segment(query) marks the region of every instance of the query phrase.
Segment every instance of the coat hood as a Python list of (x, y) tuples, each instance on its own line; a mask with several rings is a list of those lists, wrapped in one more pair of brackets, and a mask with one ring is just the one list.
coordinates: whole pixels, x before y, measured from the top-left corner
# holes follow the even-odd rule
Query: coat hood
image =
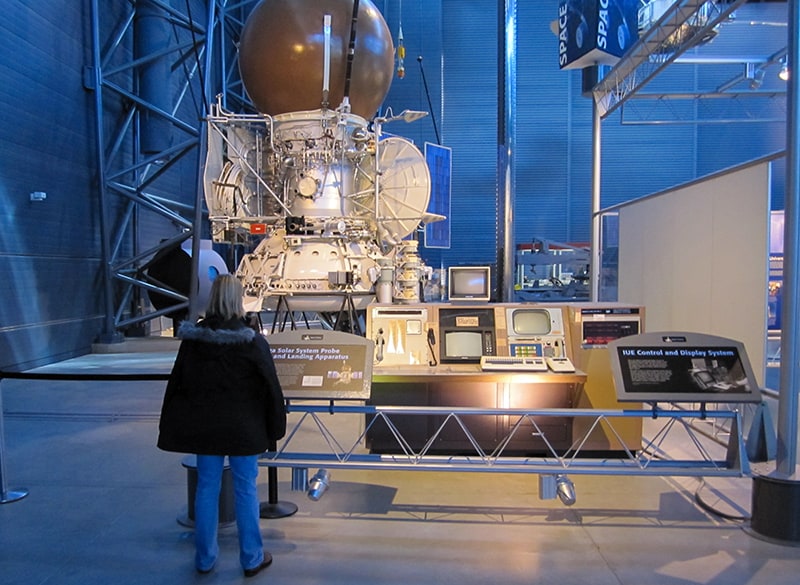
[(183, 340), (189, 340), (221, 345), (231, 345), (251, 342), (255, 338), (256, 332), (237, 320), (224, 322), (218, 321), (204, 320), (197, 323), (185, 321), (180, 324), (178, 331), (178, 337)]

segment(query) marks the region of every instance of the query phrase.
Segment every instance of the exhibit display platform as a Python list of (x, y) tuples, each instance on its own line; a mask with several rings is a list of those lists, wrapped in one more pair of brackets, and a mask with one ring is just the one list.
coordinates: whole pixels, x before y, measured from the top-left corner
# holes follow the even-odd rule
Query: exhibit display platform
[[(504, 583), (608, 581), (628, 585), (665, 582), (767, 582), (777, 585), (795, 583), (800, 566), (795, 549), (754, 538), (744, 530), (749, 519), (752, 478), (574, 475), (577, 502), (573, 507), (538, 498), (535, 477), (529, 474), (497, 474), (338, 469), (331, 472), (331, 488), (317, 503), (290, 489), (291, 469), (279, 468), (280, 498), (298, 505), (299, 513), (289, 518), (261, 520), (265, 546), (276, 558), (268, 577), (274, 584), (306, 580), (352, 585), (377, 582), (390, 573), (400, 582), (447, 582), (455, 578), (464, 585), (500, 581)], [(161, 452), (154, 447), (164, 381), (5, 380), (2, 384), (6, 421), (7, 469), (11, 485), (28, 488), (29, 496), (1, 508), (0, 546), (6, 551), (3, 576), (10, 585), (55, 580), (64, 583), (171, 583), (194, 578), (192, 531), (175, 520), (186, 504), (186, 474), (180, 455)], [(168, 372), (178, 346), (175, 340), (157, 340), (158, 350), (145, 340), (131, 344), (130, 353), (90, 355), (36, 370), (56, 374)], [(235, 532), (225, 529), (221, 537), (222, 556), (213, 576), (215, 583), (241, 583)], [(329, 415), (335, 436), (356, 436), (364, 430), (357, 417)], [(693, 445), (676, 435), (658, 451), (676, 459)], [(660, 432), (661, 420), (643, 420), (646, 440)], [(267, 500), (267, 470), (262, 468), (258, 487), (263, 500)], [(316, 448), (307, 433), (297, 433), (301, 445)], [(304, 414), (298, 411), (289, 414), (292, 425)]]

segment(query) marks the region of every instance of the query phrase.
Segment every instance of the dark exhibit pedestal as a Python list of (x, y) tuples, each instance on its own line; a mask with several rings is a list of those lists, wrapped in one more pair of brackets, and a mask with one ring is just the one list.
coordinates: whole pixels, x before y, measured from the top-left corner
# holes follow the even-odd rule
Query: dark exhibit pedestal
[[(260, 518), (273, 519), (291, 516), (297, 512), (298, 508), (294, 503), (279, 501), (277, 487), (278, 483), (276, 467), (268, 467), (268, 502), (260, 502), (259, 511)], [(226, 463), (223, 469), (221, 489), (219, 499), (219, 527), (223, 528), (234, 525), (236, 521), (234, 488), (231, 467)], [(197, 475), (196, 456), (188, 455), (182, 461), (182, 465), (187, 471), (187, 511), (178, 516), (177, 520), (179, 524), (189, 527), (195, 527), (194, 506), (198, 479)]]
[(766, 464), (754, 466), (753, 475), (751, 520), (748, 532), (754, 536), (773, 543), (795, 546), (800, 546), (800, 475), (797, 468), (791, 477), (766, 468)]
[[(222, 481), (219, 499), (219, 527), (226, 527), (235, 524), (236, 519), (232, 472), (227, 462), (223, 469)], [(194, 508), (198, 477), (196, 459), (195, 455), (188, 455), (182, 461), (182, 465), (187, 471), (187, 509), (185, 514), (181, 514), (177, 519), (178, 523), (184, 526), (193, 527), (195, 521)]]

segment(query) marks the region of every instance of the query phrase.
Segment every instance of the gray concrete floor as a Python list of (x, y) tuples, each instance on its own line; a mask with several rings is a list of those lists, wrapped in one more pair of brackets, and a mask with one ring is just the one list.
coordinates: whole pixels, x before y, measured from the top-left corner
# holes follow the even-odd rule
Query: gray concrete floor
[[(578, 502), (567, 508), (558, 500), (541, 500), (535, 475), (336, 470), (329, 491), (317, 503), (290, 489), (290, 470), (278, 469), (279, 501), (296, 503), (299, 512), (286, 518), (261, 520), (266, 547), (274, 556), (273, 566), (248, 582), (301, 585), (532, 584), (664, 585), (683, 583), (715, 585), (797, 583), (800, 578), (800, 557), (797, 547), (768, 543), (747, 531), (751, 480), (604, 476), (573, 476)], [(163, 382), (36, 381), (5, 379), (0, 385), (3, 398), (6, 488), (28, 490), (26, 498), (0, 506), (0, 584), (28, 584), (239, 583), (245, 580), (238, 565), (235, 527), (221, 529), (221, 557), (213, 573), (199, 576), (193, 569), (193, 532), (176, 520), (187, 512), (187, 471), (181, 466), (182, 455), (160, 452), (155, 446)], [(88, 356), (42, 368), (36, 371), (168, 371), (176, 346), (171, 339), (126, 353)], [(268, 501), (267, 470), (263, 469), (258, 483), (264, 501)]]

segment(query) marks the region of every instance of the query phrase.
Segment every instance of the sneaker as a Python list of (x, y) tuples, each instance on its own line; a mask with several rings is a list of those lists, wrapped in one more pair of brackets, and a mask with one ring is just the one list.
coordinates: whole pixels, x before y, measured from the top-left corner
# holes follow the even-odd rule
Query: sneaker
[(262, 570), (266, 568), (271, 565), (272, 561), (272, 555), (268, 552), (264, 550), (264, 557), (262, 562), (257, 566), (253, 568), (248, 569), (244, 569), (244, 577), (252, 577), (258, 574)]

